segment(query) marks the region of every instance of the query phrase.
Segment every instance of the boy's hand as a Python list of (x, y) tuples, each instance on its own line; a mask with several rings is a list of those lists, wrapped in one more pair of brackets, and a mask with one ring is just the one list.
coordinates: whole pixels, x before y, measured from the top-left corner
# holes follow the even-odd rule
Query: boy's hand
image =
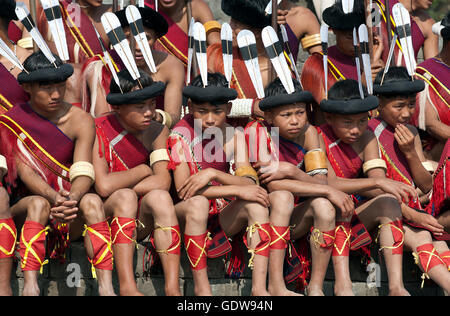
[(288, 162), (280, 161), (277, 168), (276, 172), (264, 172), (264, 167), (271, 163), (267, 163), (257, 162), (253, 166), (257, 172), (259, 179), (261, 184), (266, 184), (272, 182), (270, 181), (288, 179), (292, 177), (296, 170), (296, 166)]
[(398, 124), (395, 129), (394, 137), (398, 144), (401, 151), (407, 156), (415, 153), (414, 140), (415, 137), (408, 127), (402, 124)]
[(411, 186), (400, 182), (385, 178), (378, 178), (377, 181), (378, 188), (387, 193), (394, 195), (398, 201), (408, 203), (412, 197), (414, 201), (417, 201), (418, 195), (415, 189)]
[(355, 208), (353, 200), (351, 196), (341, 191), (337, 190), (330, 186), (328, 191), (326, 197), (330, 202), (341, 210), (342, 216), (344, 218), (348, 218), (352, 216)]
[(415, 211), (409, 220), (414, 223), (424, 227), (430, 231), (435, 235), (438, 236), (442, 236), (444, 232), (444, 227), (440, 224), (439, 224), (437, 219), (433, 216), (429, 214), (424, 213)]
[(62, 190), (56, 194), (53, 207), (50, 210), (50, 216), (57, 221), (65, 223), (73, 221), (77, 216), (78, 210), (77, 206), (78, 202), (70, 199), (70, 191)]
[(266, 190), (261, 187), (257, 185), (247, 185), (245, 186), (241, 186), (237, 193), (237, 198), (241, 199), (241, 200), (257, 202), (258, 203), (265, 207), (270, 207), (270, 203), (269, 196)]
[(202, 170), (197, 173), (190, 176), (183, 184), (178, 190), (178, 194), (180, 199), (186, 200), (190, 198), (195, 195), (197, 191), (203, 188), (208, 185), (210, 181), (214, 179), (215, 174), (213, 168), (209, 168)]
[(277, 12), (277, 22), (279, 25), (283, 25), (287, 24), (286, 17), (286, 15), (290, 12), (287, 10), (282, 10), (278, 9)]

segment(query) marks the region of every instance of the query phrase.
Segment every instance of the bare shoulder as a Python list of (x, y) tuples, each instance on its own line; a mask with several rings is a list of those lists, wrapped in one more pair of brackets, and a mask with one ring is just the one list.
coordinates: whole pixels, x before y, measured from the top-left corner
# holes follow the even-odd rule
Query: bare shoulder
[(368, 129), (367, 128), (361, 136), (359, 142), (362, 148), (365, 148), (372, 143), (376, 142), (376, 137), (374, 133), (370, 130)]
[(73, 123), (73, 126), (77, 126), (80, 129), (88, 127), (93, 127), (94, 125), (94, 119), (90, 114), (76, 106), (71, 105), (69, 112), (70, 114), (70, 120), (72, 125)]
[(432, 27), (435, 22), (435, 21), (426, 10), (421, 10), (416, 13), (414, 17), (414, 21), (418, 24), (422, 32), (427, 35), (429, 34), (433, 34), (432, 31)]
[(307, 8), (300, 6), (293, 6), (289, 11), (286, 17), (287, 22), (293, 31), (298, 35), (302, 35), (307, 33), (314, 27), (320, 28), (319, 22), (316, 17), (312, 11)]
[(196, 19), (197, 20), (203, 23), (207, 22), (213, 19), (213, 14), (210, 7), (209, 6), (204, 0), (193, 0), (191, 1), (192, 5), (192, 8), (193, 14)]

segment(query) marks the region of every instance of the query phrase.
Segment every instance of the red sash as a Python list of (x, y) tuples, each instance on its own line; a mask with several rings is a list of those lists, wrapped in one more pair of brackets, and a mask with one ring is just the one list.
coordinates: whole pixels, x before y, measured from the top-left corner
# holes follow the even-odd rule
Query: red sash
[[(158, 50), (167, 52), (177, 57), (187, 68), (188, 58), (188, 35), (166, 14), (159, 9), (159, 13), (167, 20), (169, 26), (167, 34), (158, 39), (154, 44), (154, 48)], [(155, 10), (155, 5), (154, 0), (145, 0), (145, 5)]]
[[(109, 172), (115, 172), (127, 170), (149, 162), (149, 152), (138, 139), (124, 129), (117, 119), (115, 113), (107, 116), (95, 119), (96, 129), (97, 136), (104, 148), (104, 154), (109, 166)], [(103, 155), (101, 146), (99, 146), (99, 154), (101, 158)]]
[(11, 109), (14, 105), (27, 102), (29, 99), (28, 95), (18, 83), (15, 77), (11, 75), (9, 71), (0, 62), (0, 76), (2, 83), (0, 86), (0, 115)]

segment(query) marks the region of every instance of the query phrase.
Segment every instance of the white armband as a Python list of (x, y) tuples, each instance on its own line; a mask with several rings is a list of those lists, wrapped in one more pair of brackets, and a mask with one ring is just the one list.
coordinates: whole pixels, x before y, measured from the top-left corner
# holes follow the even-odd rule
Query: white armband
[(435, 169), (432, 162), (428, 161), (424, 161), (426, 162), (422, 162), (422, 166), (423, 166), (425, 170), (431, 173), (434, 173)]
[(69, 173), (69, 177), (71, 184), (77, 177), (81, 176), (85, 176), (88, 177), (93, 181), (91, 182), (95, 182), (95, 174), (93, 165), (91, 163), (84, 161), (78, 161), (73, 164), (70, 168)]
[(4, 156), (0, 155), (0, 171), (4, 172), (2, 173), (5, 174), (6, 174), (8, 170), (6, 158)]
[(231, 101), (232, 105), (232, 107), (228, 117), (236, 118), (241, 117), (249, 117), (252, 115), (252, 111), (254, 100), (255, 99), (236, 99)]
[(170, 159), (167, 149), (156, 149), (158, 150), (154, 150), (150, 155), (150, 167), (152, 167), (154, 163), (161, 161), (170, 161)]

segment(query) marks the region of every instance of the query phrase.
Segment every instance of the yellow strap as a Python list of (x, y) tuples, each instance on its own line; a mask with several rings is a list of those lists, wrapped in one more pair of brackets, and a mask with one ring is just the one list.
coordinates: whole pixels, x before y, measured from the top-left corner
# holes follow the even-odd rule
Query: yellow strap
[(190, 262), (191, 266), (195, 268), (199, 263), (203, 255), (207, 255), (206, 250), (206, 241), (208, 240), (212, 240), (212, 238), (210, 236), (210, 232), (208, 232), (205, 238), (203, 246), (198, 245), (195, 241), (190, 238), (185, 248), (186, 248), (186, 252), (187, 252), (191, 244), (192, 244), (201, 250), (201, 252), (196, 261), (195, 264), (192, 262), (190, 256), (187, 256)]
[(48, 260), (45, 260), (43, 263), (35, 251), (32, 247), (32, 245), (43, 233), (47, 236), (47, 233), (50, 228), (51, 227), (47, 226), (33, 237), (30, 240), (28, 244), (23, 235), (24, 231), (22, 228), (21, 236), (21, 240), (25, 246), (26, 248), (24, 255), (22, 259), (22, 266), (21, 264), (22, 269), (25, 268), (29, 253), (31, 253), (37, 260), (40, 264), (41, 265), (40, 270), (40, 274), (44, 273), (43, 272), (43, 265), (48, 264)]
[[(321, 231), (317, 228), (314, 228), (312, 232), (311, 233), (311, 237), (313, 241), (316, 248), (320, 248), (322, 244), (319, 239), (322, 236), (327, 236), (334, 240), (335, 238), (336, 237), (329, 234), (327, 234)], [(325, 239), (324, 241), (324, 242), (326, 246)]]
[(137, 244), (135, 239), (131, 238), (124, 233), (123, 228), (133, 223), (136, 223), (136, 220), (132, 220), (128, 222), (121, 226), (117, 217), (114, 217), (114, 218), (111, 223), (117, 222), (118, 230), (115, 235), (112, 239), (111, 243), (114, 244), (116, 240), (119, 233), (122, 233), (125, 237), (131, 241), (136, 243)]
[[(156, 250), (157, 253), (163, 253), (167, 254), (172, 251), (176, 249), (180, 246), (181, 241), (181, 237), (179, 232), (173, 227), (170, 226), (164, 227), (157, 223), (154, 225), (158, 227), (155, 228), (155, 232), (157, 230), (167, 231), (168, 230), (172, 230), (176, 232), (178, 236), (178, 242), (176, 245), (169, 249), (165, 250)], [(206, 248), (206, 244), (205, 242), (205, 246)], [(209, 235), (206, 236), (209, 237)]]
[(429, 275), (428, 274), (428, 269), (431, 262), (432, 257), (434, 256), (437, 257), (445, 266), (445, 264), (440, 256), (437, 254), (436, 249), (433, 248), (432, 252), (426, 251), (419, 251), (418, 253), (414, 252), (412, 253), (416, 264), (418, 265), (421, 264), (419, 255), (422, 253), (425, 253), (429, 255), (428, 261), (425, 267), (423, 265), (422, 267), (424, 268), (424, 272), (421, 277), (422, 281), (421, 285), (421, 289), (422, 289), (424, 285), (425, 279), (430, 279)]
[(248, 227), (247, 227), (246, 231), (249, 232), (249, 238), (251, 239), (253, 235), (257, 230), (261, 230), (266, 233), (269, 238), (269, 242), (263, 247), (259, 249), (248, 249), (248, 253), (252, 254), (251, 255), (248, 266), (249, 268), (253, 268), (254, 264), (254, 257), (257, 253), (262, 251), (266, 249), (270, 246), (271, 240), (270, 233), (266, 230), (257, 222), (255, 222), (255, 223)]
[(109, 250), (113, 255), (112, 244), (111, 240), (109, 241), (102, 235), (92, 228), (87, 226), (88, 225), (84, 224), (84, 230), (82, 234), (83, 238), (88, 230), (90, 232), (102, 240), (107, 246), (107, 250), (106, 248), (100, 257), (95, 263), (89, 258), (90, 263), (91, 261), (91, 269), (93, 278), (95, 279), (97, 278), (95, 270), (95, 265), (97, 265), (102, 262), (106, 255)]
[(339, 255), (341, 255), (343, 252), (345, 248), (345, 246), (349, 241), (351, 237), (351, 232), (349, 233), (346, 231), (344, 226), (342, 225), (340, 225), (335, 228), (335, 234), (339, 229), (343, 229), (342, 230), (346, 236), (346, 240), (344, 242), (342, 246), (342, 249), (339, 249), (334, 243), (334, 246)]
[(11, 255), (14, 251), (17, 239), (17, 235), (15, 231), (7, 224), (5, 223), (1, 223), (0, 226), (0, 230), (3, 230), (1, 229), (6, 228), (11, 234), (14, 238), (14, 242), (10, 251), (7, 250), (0, 245), (0, 251), (4, 253), (7, 256)]
[[(398, 227), (391, 222), (391, 223), (382, 224), (378, 226), (379, 231), (375, 240), (375, 243), (377, 243), (381, 232), (381, 228), (385, 226), (390, 226), (396, 229), (402, 233), (402, 240), (400, 244), (396, 246), (381, 246), (379, 250), (380, 251), (384, 249), (391, 249), (393, 250), (402, 247), (404, 243), (404, 234), (403, 230)], [(395, 243), (395, 240), (394, 241)]]

